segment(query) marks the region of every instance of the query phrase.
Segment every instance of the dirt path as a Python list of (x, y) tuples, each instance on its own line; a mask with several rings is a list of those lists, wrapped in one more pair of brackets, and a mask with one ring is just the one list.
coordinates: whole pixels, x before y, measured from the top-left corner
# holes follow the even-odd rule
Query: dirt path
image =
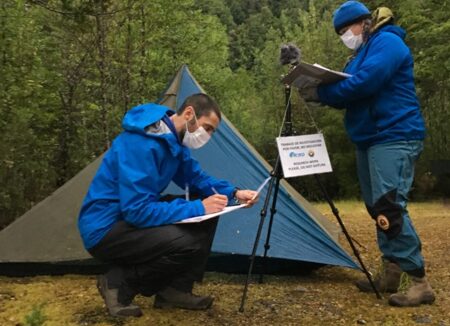
[[(294, 277), (266, 276), (264, 284), (251, 284), (245, 313), (237, 312), (242, 294), (244, 276), (213, 273), (207, 273), (206, 282), (196, 287), (197, 292), (203, 294), (213, 294), (216, 298), (213, 308), (206, 312), (193, 312), (174, 310), (156, 310), (152, 308), (153, 299), (138, 297), (136, 302), (143, 308), (144, 316), (140, 318), (118, 319), (109, 317), (96, 290), (94, 277), (68, 275), (61, 277), (10, 278), (0, 277), (0, 325), (25, 325), (25, 320), (38, 322), (45, 319), (44, 325), (188, 325), (389, 325), (450, 325), (450, 207), (440, 203), (418, 203), (410, 205), (410, 211), (423, 244), (429, 278), (437, 294), (437, 301), (434, 305), (400, 309), (391, 307), (383, 300), (377, 300), (375, 295), (359, 293), (351, 283), (364, 275), (359, 272), (337, 267), (321, 268), (308, 277)], [(366, 246), (361, 252), (364, 261), (372, 271), (376, 270), (378, 259), (374, 229), (361, 203), (349, 202), (338, 202), (337, 206), (351, 235)], [(327, 205), (318, 205), (319, 209), (327, 216), (332, 218)]]

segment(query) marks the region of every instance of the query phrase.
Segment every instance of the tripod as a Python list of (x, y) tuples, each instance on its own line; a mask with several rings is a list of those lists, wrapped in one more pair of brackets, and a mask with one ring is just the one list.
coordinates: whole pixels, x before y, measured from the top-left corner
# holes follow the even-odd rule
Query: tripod
[[(278, 154), (273, 171), (270, 173), (271, 177), (268, 188), (267, 194), (264, 201), (263, 207), (260, 212), (260, 219), (255, 240), (250, 258), (250, 263), (239, 311), (243, 313), (248, 290), (248, 287), (252, 273), (258, 246), (270, 201), (273, 192), (271, 211), (264, 249), (264, 254), (262, 258), (264, 268), (267, 258), (267, 253), (270, 248), (270, 240), (274, 216), (276, 212), (276, 207), (280, 181), (283, 177), (283, 173), (281, 165), (280, 155)], [(363, 271), (367, 278), (378, 299), (382, 298), (372, 279), (371, 275), (366, 268), (354, 243), (339, 215), (339, 213), (317, 174), (314, 174), (316, 181), (339, 224), (352, 250), (360, 265), (361, 270)], [(292, 125), (291, 98), (291, 87), (285, 84), (285, 116), (283, 122), (281, 136), (291, 136), (295, 134)], [(260, 275), (259, 282), (262, 283), (264, 269)]]

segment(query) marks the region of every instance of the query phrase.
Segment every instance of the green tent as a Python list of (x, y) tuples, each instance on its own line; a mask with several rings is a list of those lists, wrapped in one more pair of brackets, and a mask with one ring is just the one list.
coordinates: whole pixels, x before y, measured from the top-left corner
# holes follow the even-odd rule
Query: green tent
[[(79, 210), (90, 183), (102, 159), (100, 156), (65, 184), (10, 225), (0, 232), (0, 274), (20, 275), (44, 273), (89, 273), (103, 267), (92, 259), (83, 247), (77, 228), (77, 219)], [(357, 266), (337, 241), (338, 229), (326, 219), (307, 201), (286, 182), (282, 180), (271, 236), (271, 247), (268, 254), (273, 263), (269, 265), (275, 270), (294, 268), (298, 271), (307, 268), (308, 264), (329, 264), (357, 268)], [(229, 180), (238, 186), (255, 189), (269, 174), (271, 168), (256, 151), (224, 116), (220, 127), (210, 142), (203, 149), (192, 151), (193, 155), (207, 172), (217, 177)], [(259, 219), (259, 211), (263, 201), (261, 200), (255, 208), (242, 210), (225, 215), (220, 219), (213, 246), (213, 255), (210, 260), (211, 264), (216, 270), (233, 272), (246, 270), (248, 266), (248, 256), (251, 252)], [(193, 77), (186, 66), (182, 66), (158, 102), (175, 109), (180, 105), (187, 96), (204, 91)], [(166, 191), (172, 193), (182, 191), (171, 184)], [(259, 245), (258, 257), (262, 255), (263, 245)], [(263, 242), (267, 231), (267, 222), (263, 230)]]

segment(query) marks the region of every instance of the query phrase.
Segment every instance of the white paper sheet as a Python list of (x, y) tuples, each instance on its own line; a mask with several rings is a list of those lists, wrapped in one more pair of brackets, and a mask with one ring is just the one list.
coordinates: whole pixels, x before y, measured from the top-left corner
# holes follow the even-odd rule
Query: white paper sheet
[(195, 223), (201, 222), (209, 219), (235, 211), (242, 208), (246, 206), (246, 204), (240, 204), (242, 205), (230, 206), (225, 207), (222, 211), (201, 216), (192, 217), (178, 222), (175, 224)]
[[(192, 217), (187, 219), (182, 220), (174, 224), (196, 223), (204, 221), (209, 219), (212, 218), (229, 213), (247, 206), (246, 204), (242, 204), (240, 205), (232, 206), (228, 206), (223, 209), (222, 211), (215, 213), (208, 214), (201, 216)], [(252, 198), (252, 200), (256, 198), (256, 197), (262, 190), (266, 184), (270, 181), (271, 177), (269, 175), (269, 177), (265, 179), (257, 189), (256, 191), (256, 195)]]

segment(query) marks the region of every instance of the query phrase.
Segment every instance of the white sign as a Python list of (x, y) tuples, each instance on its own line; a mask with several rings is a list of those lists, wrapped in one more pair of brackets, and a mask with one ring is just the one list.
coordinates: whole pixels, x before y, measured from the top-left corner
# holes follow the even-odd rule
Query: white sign
[(283, 169), (284, 177), (287, 178), (306, 175), (333, 172), (327, 151), (325, 142), (322, 134), (313, 134), (309, 135), (282, 137), (277, 138), (278, 149)]

